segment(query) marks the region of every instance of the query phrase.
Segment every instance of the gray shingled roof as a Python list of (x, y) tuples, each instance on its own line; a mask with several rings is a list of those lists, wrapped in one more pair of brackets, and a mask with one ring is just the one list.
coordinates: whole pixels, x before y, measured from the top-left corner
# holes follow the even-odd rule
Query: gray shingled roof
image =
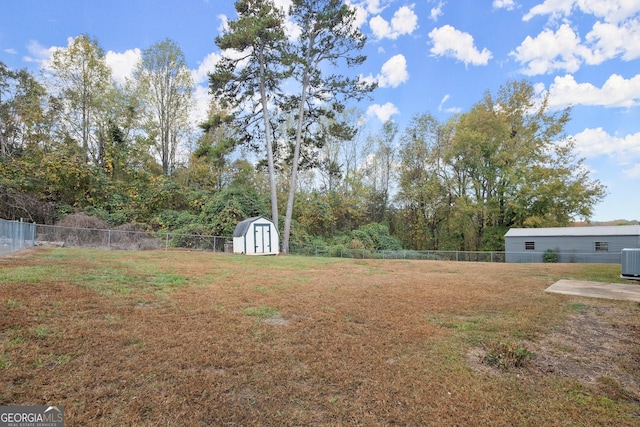
[(612, 236), (616, 235), (623, 236), (640, 236), (640, 225), (628, 225), (624, 226), (596, 226), (574, 227), (537, 228), (512, 228), (506, 233), (505, 237), (534, 237), (557, 236)]
[(245, 236), (246, 233), (252, 223), (257, 220), (264, 217), (261, 216), (258, 216), (254, 217), (248, 218), (242, 221), (237, 224), (235, 229), (234, 230), (233, 237), (241, 237)]

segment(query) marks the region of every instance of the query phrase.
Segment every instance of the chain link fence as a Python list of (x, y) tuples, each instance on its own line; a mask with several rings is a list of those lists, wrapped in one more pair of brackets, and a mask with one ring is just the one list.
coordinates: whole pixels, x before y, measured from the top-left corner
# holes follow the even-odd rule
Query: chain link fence
[(43, 225), (36, 225), (35, 244), (39, 246), (68, 247), (129, 250), (153, 250), (174, 248), (191, 249), (218, 252), (230, 251), (228, 243), (232, 238), (220, 236), (190, 235), (166, 232), (153, 232), (110, 229), (100, 229), (78, 228)]
[[(192, 235), (166, 232), (154, 232), (111, 229), (97, 229), (42, 225), (17, 221), (0, 220), (0, 254), (16, 251), (31, 246), (73, 247), (130, 250), (167, 250), (171, 248), (209, 251), (214, 252), (233, 252), (232, 238), (227, 236)], [(500, 251), (436, 251), (351, 249), (344, 246), (320, 246), (299, 244), (292, 242), (289, 250), (290, 255), (369, 259), (443, 260), (448, 261), (537, 263), (544, 262), (544, 253), (536, 252), (507, 253)], [(620, 263), (621, 253), (591, 253), (557, 252), (557, 262), (566, 263)]]
[(19, 221), (12, 221), (0, 219), (0, 254), (12, 252), (25, 248), (33, 246), (35, 244), (36, 234), (36, 224)]
[(446, 251), (430, 250), (426, 251), (408, 250), (374, 250), (358, 248), (354, 249), (343, 246), (329, 246), (327, 247), (290, 243), (290, 254), (297, 255), (317, 256), (347, 258), (362, 259), (396, 259), (419, 260), (473, 261), (476, 262), (505, 262), (505, 253), (494, 251)]
[[(459, 251), (431, 250), (426, 251), (406, 250), (383, 250), (353, 249), (342, 246), (331, 246), (327, 247), (290, 243), (290, 254), (299, 255), (333, 257), (363, 259), (393, 259), (426, 260), (461, 261), (473, 262), (544, 263), (545, 252), (530, 252), (478, 251)], [(555, 262), (562, 263), (621, 263), (621, 252), (600, 253), (554, 252), (557, 257)]]

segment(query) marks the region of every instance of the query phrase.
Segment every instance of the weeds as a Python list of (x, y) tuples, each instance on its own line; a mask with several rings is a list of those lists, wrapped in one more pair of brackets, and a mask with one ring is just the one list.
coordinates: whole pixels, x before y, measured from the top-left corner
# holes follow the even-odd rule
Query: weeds
[(20, 301), (10, 299), (6, 301), (6, 306), (11, 309), (14, 309), (19, 307), (22, 305)]
[(249, 316), (261, 318), (268, 318), (277, 314), (278, 310), (275, 308), (267, 306), (256, 308), (247, 308), (244, 310), (244, 314)]
[(536, 355), (528, 349), (526, 345), (522, 345), (517, 343), (500, 341), (501, 342), (493, 342), (488, 345), (487, 352), (483, 358), (482, 363), (502, 369), (506, 369), (525, 366), (529, 360)]
[(37, 327), (35, 333), (37, 338), (44, 338), (48, 337), (51, 333), (52, 331), (46, 326), (42, 325)]
[(7, 355), (4, 353), (0, 353), (0, 370), (8, 368), (10, 365), (9, 359)]
[(569, 305), (569, 309), (574, 312), (582, 314), (588, 311), (589, 307), (588, 305), (581, 303), (570, 303)]

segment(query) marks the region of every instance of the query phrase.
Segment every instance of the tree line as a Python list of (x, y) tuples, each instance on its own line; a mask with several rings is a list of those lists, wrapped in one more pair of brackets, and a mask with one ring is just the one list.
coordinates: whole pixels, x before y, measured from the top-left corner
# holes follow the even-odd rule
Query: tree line
[[(588, 218), (605, 193), (604, 185), (591, 178), (566, 131), (571, 109), (553, 112), (527, 81), (508, 81), (494, 94), (488, 92), (471, 109), (442, 122), (429, 113), (416, 114), (404, 129), (389, 120), (374, 134), (365, 134), (360, 122), (361, 114), (348, 103), (365, 98), (376, 87), (348, 74), (348, 70), (363, 63), (364, 36), (355, 26), (354, 11), (339, 0), (296, 0), (286, 13), (269, 1), (239, 0), (236, 4), (237, 17), (215, 41), (224, 55), (209, 75), (210, 111), (198, 134), (191, 132), (194, 83), (179, 45), (168, 38), (144, 50), (131, 78), (116, 83), (98, 41), (86, 35), (77, 36), (66, 48), (55, 50), (44, 74), (37, 78), (25, 70), (12, 70), (0, 64), (0, 216), (50, 223), (70, 212), (87, 212), (113, 225), (137, 223), (154, 230), (168, 230), (192, 234), (229, 236), (240, 219), (261, 214), (274, 220), (282, 232), (284, 252), (292, 242), (371, 249), (501, 250), (507, 228), (568, 225), (575, 217)], [(286, 32), (287, 19), (301, 30), (296, 38)]]

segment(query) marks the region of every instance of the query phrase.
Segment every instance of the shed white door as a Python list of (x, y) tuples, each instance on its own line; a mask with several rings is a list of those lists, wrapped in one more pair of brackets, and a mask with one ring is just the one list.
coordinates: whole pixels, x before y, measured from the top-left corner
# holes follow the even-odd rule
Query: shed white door
[(254, 224), (254, 235), (255, 249), (255, 253), (271, 253), (271, 229), (270, 224)]

